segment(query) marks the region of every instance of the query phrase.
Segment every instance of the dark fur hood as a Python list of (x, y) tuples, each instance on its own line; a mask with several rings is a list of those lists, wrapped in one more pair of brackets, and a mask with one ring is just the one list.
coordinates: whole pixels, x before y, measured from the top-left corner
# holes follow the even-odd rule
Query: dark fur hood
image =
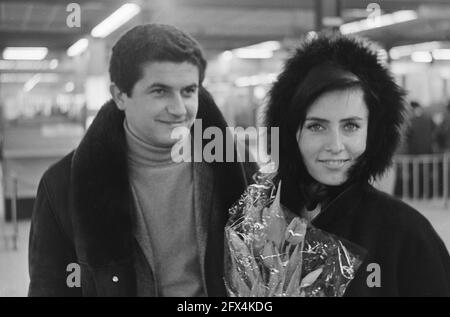
[(297, 88), (306, 77), (310, 70), (325, 63), (330, 63), (338, 66), (354, 74), (371, 90), (373, 98), (365, 98), (368, 107), (378, 112), (379, 120), (372, 134), (370, 130), (370, 113), (369, 117), (369, 127), (366, 151), (361, 158), (357, 173), (359, 180), (369, 180), (375, 177), (382, 175), (391, 164), (393, 156), (401, 140), (405, 118), (405, 111), (404, 92), (395, 82), (390, 73), (378, 60), (376, 51), (370, 47), (368, 42), (361, 39), (335, 34), (322, 34), (313, 39), (305, 41), (297, 48), (292, 57), (287, 60), (283, 70), (278, 77), (270, 92), (264, 119), (266, 127), (276, 127), (281, 126), (282, 114), (286, 112)]

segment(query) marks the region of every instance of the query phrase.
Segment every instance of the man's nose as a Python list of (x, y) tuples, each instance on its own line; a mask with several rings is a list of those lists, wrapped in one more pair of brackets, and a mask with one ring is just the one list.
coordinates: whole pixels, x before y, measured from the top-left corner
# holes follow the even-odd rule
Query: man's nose
[(183, 116), (187, 113), (184, 100), (182, 96), (179, 94), (174, 94), (172, 98), (170, 99), (168, 104), (167, 106), (167, 110), (171, 115), (178, 116)]
[(332, 153), (339, 153), (344, 150), (343, 138), (342, 134), (338, 131), (335, 130), (330, 132), (329, 137), (327, 141), (326, 148), (326, 150)]

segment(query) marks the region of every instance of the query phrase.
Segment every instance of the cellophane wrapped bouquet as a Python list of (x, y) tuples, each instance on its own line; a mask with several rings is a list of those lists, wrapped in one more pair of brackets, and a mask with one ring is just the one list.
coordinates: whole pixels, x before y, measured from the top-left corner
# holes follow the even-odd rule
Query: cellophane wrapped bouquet
[(316, 228), (304, 219), (295, 215), (281, 205), (280, 201), (281, 183), (277, 187), (273, 182), (273, 175), (259, 173), (255, 176), (256, 184), (249, 186), (242, 196), (230, 209), (230, 216), (225, 229), (225, 284), (229, 296), (234, 297), (337, 297), (343, 295), (349, 283), (354, 277), (355, 273), (361, 264), (365, 251), (358, 246), (350, 242)]

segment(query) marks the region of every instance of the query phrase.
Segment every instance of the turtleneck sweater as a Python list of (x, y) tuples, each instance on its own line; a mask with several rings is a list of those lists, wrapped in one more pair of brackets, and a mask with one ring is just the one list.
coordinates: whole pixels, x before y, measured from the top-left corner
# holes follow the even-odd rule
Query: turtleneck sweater
[(125, 118), (124, 126), (127, 145), (129, 176), (136, 207), (135, 224), (135, 236), (142, 250), (154, 273), (159, 295), (181, 297), (204, 296), (196, 235), (194, 207), (194, 189), (192, 164), (183, 162), (177, 163), (171, 159), (171, 147), (161, 147), (150, 144), (136, 136), (130, 129)]

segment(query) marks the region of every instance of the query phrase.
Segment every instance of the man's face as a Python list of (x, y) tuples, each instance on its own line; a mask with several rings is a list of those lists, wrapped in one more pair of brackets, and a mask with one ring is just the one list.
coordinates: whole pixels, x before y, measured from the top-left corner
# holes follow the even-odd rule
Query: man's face
[(150, 144), (158, 146), (169, 147), (179, 141), (171, 138), (171, 133), (174, 128), (181, 127), (186, 127), (190, 129), (195, 119), (198, 108), (198, 97), (199, 71), (197, 66), (187, 62), (180, 63), (166, 62), (150, 62), (142, 66), (142, 78), (136, 82), (129, 97), (122, 93), (118, 103), (116, 99), (119, 109), (124, 110), (128, 126), (133, 134), (142, 140)]

